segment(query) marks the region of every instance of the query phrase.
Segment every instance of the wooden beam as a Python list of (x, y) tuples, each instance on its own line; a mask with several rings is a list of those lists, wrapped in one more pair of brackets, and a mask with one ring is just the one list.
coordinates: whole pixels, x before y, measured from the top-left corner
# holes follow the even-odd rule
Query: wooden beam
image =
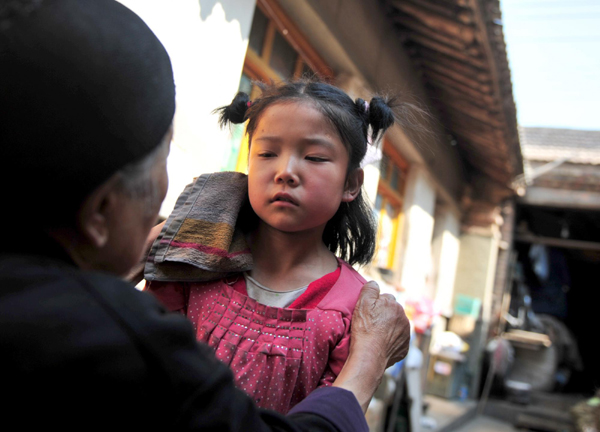
[[(479, 30), (478, 37), (481, 41), (485, 56), (488, 60), (489, 64), (489, 70), (492, 76), (493, 92), (498, 100), (503, 102), (504, 94), (500, 86), (500, 78), (497, 60), (494, 55), (494, 50), (491, 43), (488, 32), (488, 27), (486, 22), (478, 0), (469, 0), (471, 8), (473, 12), (476, 25)], [(504, 122), (507, 126), (507, 132), (509, 131), (510, 119), (509, 121), (508, 114), (516, 118), (516, 112), (509, 114), (505, 111), (500, 114), (505, 117)], [(507, 83), (512, 86), (509, 79)], [(511, 100), (512, 98), (512, 92), (510, 92)], [(504, 57), (504, 61), (506, 62), (506, 57)], [(506, 65), (506, 69), (508, 69), (508, 65)], [(501, 26), (500, 28), (500, 35), (501, 33)]]
[[(507, 176), (503, 161), (496, 157), (491, 157), (483, 152), (481, 152), (481, 149), (471, 144), (467, 146), (466, 141), (462, 141), (459, 145), (460, 149), (464, 151), (464, 158), (478, 171), (504, 184), (509, 180), (509, 176)], [(492, 172), (495, 172), (495, 175), (491, 175)]]
[(473, 88), (462, 83), (460, 83), (452, 79), (432, 70), (426, 69), (423, 71), (426, 76), (428, 80), (434, 83), (439, 87), (446, 88), (451, 88), (468, 95), (473, 98), (481, 98), (487, 96), (493, 96), (489, 93), (484, 90), (489, 90), (489, 86), (487, 87)]
[(412, 16), (421, 22), (435, 32), (441, 32), (447, 35), (460, 40), (466, 44), (472, 44), (475, 40), (475, 31), (473, 27), (439, 15), (427, 9), (408, 2), (394, 0), (392, 3), (396, 8), (404, 13)]
[(455, 70), (441, 63), (425, 59), (422, 59), (421, 63), (429, 69), (446, 76), (456, 81), (464, 84), (472, 88), (477, 89), (485, 93), (491, 93), (491, 88), (489, 82), (483, 82), (465, 74)]
[(421, 57), (425, 60), (433, 62), (452, 70), (458, 73), (466, 75), (475, 79), (483, 83), (491, 82), (491, 76), (487, 70), (479, 64), (474, 64), (474, 60), (466, 61), (460, 61), (440, 53), (425, 48), (421, 50)]
[(467, 130), (472, 133), (483, 136), (488, 137), (493, 140), (503, 139), (503, 131), (502, 127), (499, 128), (474, 119), (472, 117), (464, 115), (460, 112), (447, 109), (443, 111), (446, 119), (457, 127)]
[(260, 81), (267, 82), (271, 80), (278, 82), (282, 79), (274, 72), (272, 70), (264, 60), (264, 59), (259, 56), (252, 49), (248, 49), (246, 55), (244, 66), (244, 71), (253, 79), (257, 79)]
[(472, 105), (486, 110), (490, 112), (497, 112), (501, 108), (493, 96), (489, 95), (482, 97), (473, 97), (453, 88), (436, 86), (430, 83), (425, 83), (430, 85), (438, 98), (443, 99), (458, 99), (467, 102)]
[(286, 40), (304, 59), (310, 68), (323, 78), (328, 79), (332, 79), (334, 75), (332, 70), (312, 46), (307, 42), (306, 38), (291, 20), (287, 16), (279, 4), (274, 0), (257, 0), (257, 5), (264, 11), (266, 15), (274, 21), (283, 36)]
[(469, 1), (467, 0), (440, 0), (445, 3), (450, 3), (455, 4), (462, 7), (466, 7), (469, 6)]
[(518, 202), (527, 205), (555, 207), (600, 211), (600, 192), (560, 189), (535, 186), (528, 186), (525, 196), (519, 198)]
[[(471, 24), (474, 19), (471, 10), (463, 8), (459, 5), (448, 2), (441, 3), (428, 0), (408, 0), (412, 3), (431, 11), (439, 15), (444, 16), (450, 19), (457, 20), (464, 24)], [(399, 3), (402, 0), (393, 0), (391, 4)]]
[[(481, 52), (475, 48), (475, 52), (473, 48), (465, 50), (459, 51), (447, 45), (438, 42), (426, 37), (415, 34), (410, 34), (410, 39), (417, 43), (435, 51), (438, 51), (451, 57), (473, 63), (479, 59), (481, 55)], [(484, 65), (483, 61), (480, 60), (480, 64)]]
[(465, 115), (489, 125), (500, 128), (504, 125), (496, 118), (496, 114), (490, 112), (482, 108), (460, 99), (448, 98), (440, 98), (444, 105), (456, 110)]
[(498, 110), (498, 104), (496, 100), (493, 96), (489, 95), (474, 97), (467, 95), (459, 90), (453, 88), (440, 86), (432, 82), (426, 83), (431, 88), (430, 91), (432, 94), (446, 97), (463, 99), (468, 101), (474, 105), (493, 111)]
[(406, 36), (410, 39), (417, 34), (434, 40), (453, 47), (462, 51), (467, 50), (467, 45), (462, 41), (438, 32), (433, 32), (419, 21), (409, 16), (403, 15), (394, 17), (394, 22), (412, 31)]
[(600, 251), (600, 243), (594, 242), (548, 237), (538, 236), (531, 234), (517, 234), (515, 237), (515, 241), (525, 243), (531, 243), (547, 245), (549, 246), (570, 249), (588, 250)]
[(485, 148), (494, 148), (497, 144), (494, 140), (484, 135), (474, 133), (467, 129), (463, 128), (453, 128), (452, 133), (458, 138), (462, 138)]

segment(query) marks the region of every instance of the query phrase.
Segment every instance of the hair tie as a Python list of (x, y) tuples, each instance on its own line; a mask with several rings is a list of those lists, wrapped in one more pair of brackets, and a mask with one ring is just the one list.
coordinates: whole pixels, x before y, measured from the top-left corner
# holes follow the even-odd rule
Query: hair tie
[(364, 109), (365, 113), (368, 113), (369, 111), (369, 102), (365, 101), (364, 102)]
[(248, 101), (246, 104), (248, 108), (252, 106), (253, 102), (252, 101)]

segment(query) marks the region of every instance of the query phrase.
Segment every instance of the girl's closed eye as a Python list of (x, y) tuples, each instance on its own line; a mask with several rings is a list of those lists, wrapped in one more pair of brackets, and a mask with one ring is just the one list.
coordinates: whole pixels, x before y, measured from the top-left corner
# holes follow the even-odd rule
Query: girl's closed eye
[(304, 158), (312, 162), (328, 162), (329, 160), (328, 158), (319, 156), (307, 156)]

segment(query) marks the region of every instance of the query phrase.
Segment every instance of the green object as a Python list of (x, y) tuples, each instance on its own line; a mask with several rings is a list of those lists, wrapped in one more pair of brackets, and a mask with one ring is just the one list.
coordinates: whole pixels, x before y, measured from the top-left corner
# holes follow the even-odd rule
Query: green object
[(598, 397), (593, 397), (587, 401), (587, 405), (594, 407), (600, 406), (600, 398)]
[(476, 319), (479, 317), (481, 306), (482, 303), (480, 299), (473, 297), (461, 294), (457, 294), (455, 299), (454, 314), (466, 316), (470, 316)]

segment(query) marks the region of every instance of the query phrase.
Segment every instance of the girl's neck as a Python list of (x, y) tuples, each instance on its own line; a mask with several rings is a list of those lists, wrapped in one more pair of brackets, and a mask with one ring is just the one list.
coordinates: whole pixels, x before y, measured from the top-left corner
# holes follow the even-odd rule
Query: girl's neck
[(274, 290), (286, 291), (304, 286), (335, 270), (338, 264), (337, 260), (333, 253), (328, 250), (322, 240), (322, 229), (308, 232), (304, 231), (300, 233), (288, 233), (279, 231), (261, 222), (251, 240), (251, 246), (254, 263), (254, 268), (251, 272), (251, 276), (262, 284)]

